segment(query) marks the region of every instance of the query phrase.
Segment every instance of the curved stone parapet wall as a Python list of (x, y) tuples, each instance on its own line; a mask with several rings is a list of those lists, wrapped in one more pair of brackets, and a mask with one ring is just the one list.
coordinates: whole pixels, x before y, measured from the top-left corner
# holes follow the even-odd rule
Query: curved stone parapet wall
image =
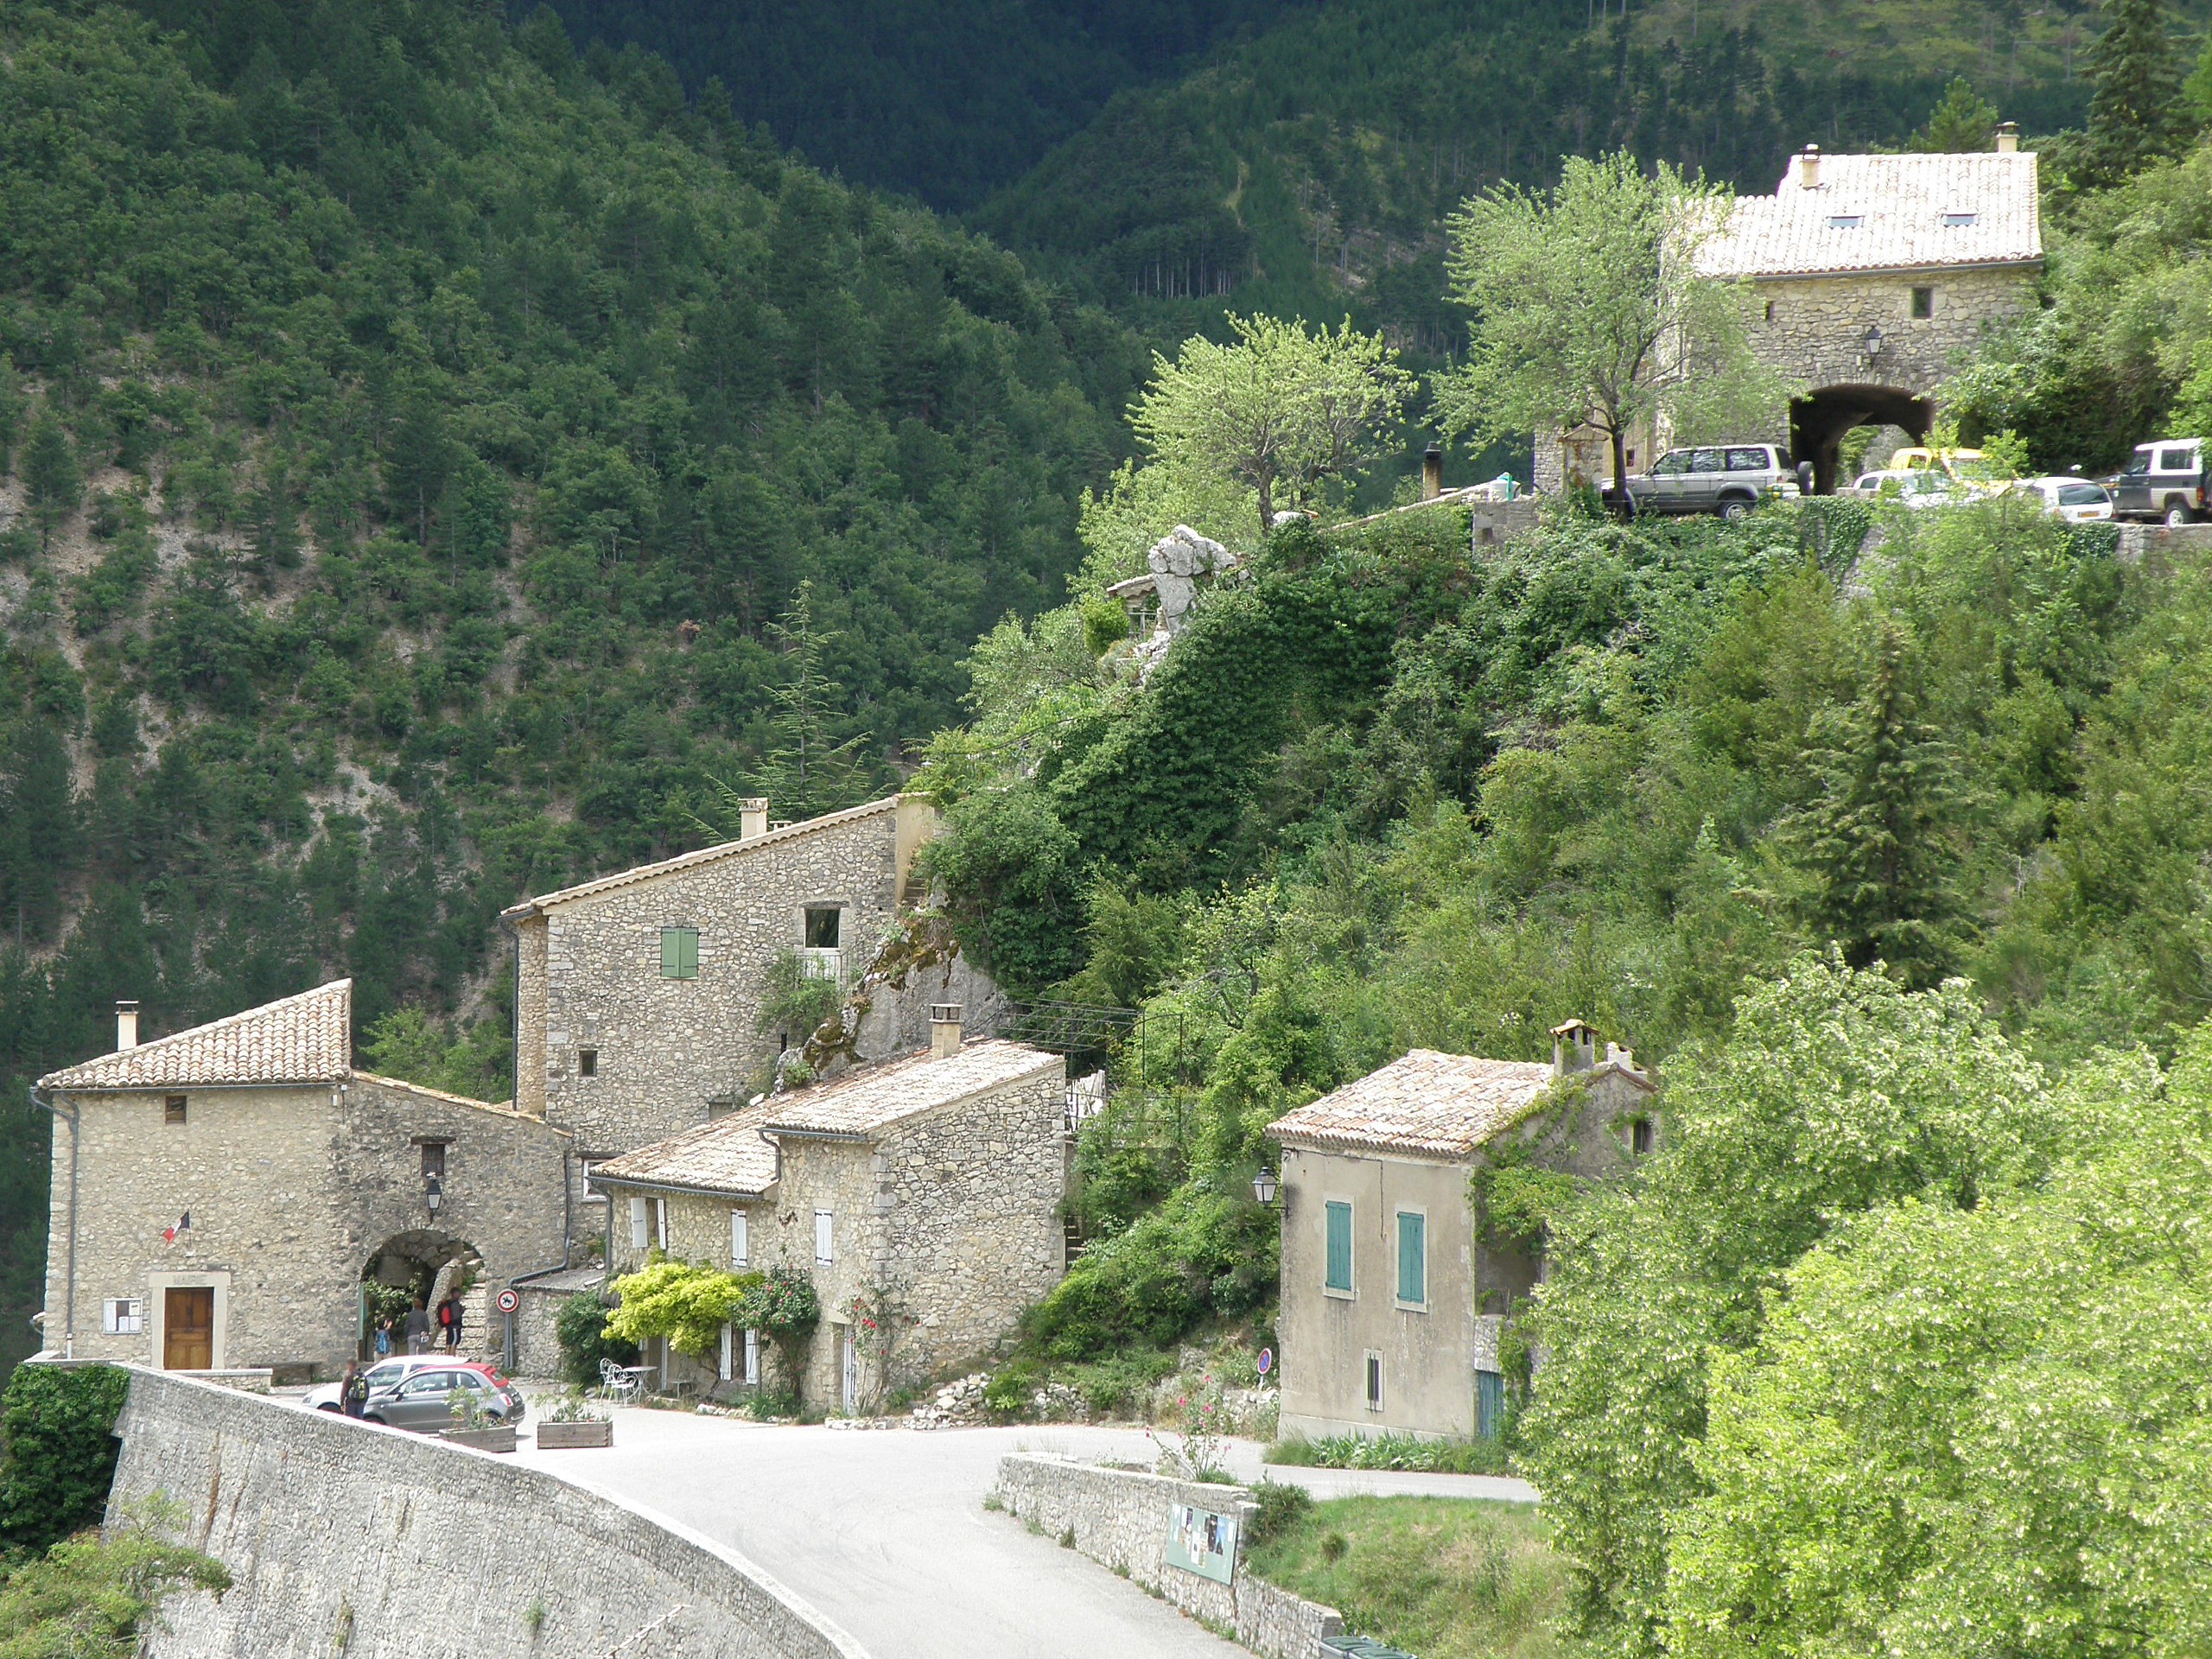
[(694, 1532), (594, 1490), (488, 1454), (158, 1372), (135, 1369), (116, 1433), (123, 1443), (108, 1513), (160, 1493), (182, 1509), (185, 1540), (219, 1558), (233, 1575), (234, 1587), (219, 1600), (202, 1593), (175, 1600), (145, 1652), (157, 1659), (594, 1659), (619, 1648), (621, 1659), (868, 1659), (857, 1643), (741, 1556)]

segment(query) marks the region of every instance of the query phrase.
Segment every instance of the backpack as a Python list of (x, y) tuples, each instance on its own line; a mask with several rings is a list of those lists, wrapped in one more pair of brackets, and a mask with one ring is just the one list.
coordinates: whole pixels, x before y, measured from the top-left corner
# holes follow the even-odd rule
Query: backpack
[(348, 1404), (365, 1404), (371, 1390), (365, 1373), (357, 1371), (346, 1382), (343, 1395), (344, 1402)]

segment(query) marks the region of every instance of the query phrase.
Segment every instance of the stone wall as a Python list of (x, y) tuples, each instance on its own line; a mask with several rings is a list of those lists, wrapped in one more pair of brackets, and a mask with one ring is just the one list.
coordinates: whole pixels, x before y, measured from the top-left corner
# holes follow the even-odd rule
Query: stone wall
[(624, 1659), (867, 1659), (851, 1638), (727, 1548), (587, 1486), (435, 1440), (143, 1370), (136, 1372), (116, 1431), (123, 1444), (108, 1514), (159, 1493), (183, 1508), (185, 1540), (224, 1561), (235, 1585), (219, 1601), (203, 1594), (177, 1599), (144, 1651), (162, 1659), (522, 1659), (605, 1654), (620, 1645)]
[[(1271, 1659), (1322, 1659), (1321, 1637), (1340, 1634), (1343, 1624), (1336, 1611), (1303, 1599), (1251, 1575), (1243, 1567), (1242, 1541), (1257, 1510), (1248, 1488), (1179, 1481), (1145, 1472), (1113, 1470), (1039, 1456), (1016, 1455), (1001, 1459), (995, 1492), (1007, 1513), (1057, 1539), (1069, 1539), (1078, 1552), (1160, 1595), (1171, 1604)], [(1172, 1503), (1237, 1515), (1240, 1550), (1231, 1583), (1226, 1586), (1167, 1562), (1165, 1548)]]
[[(1754, 286), (1758, 307), (1748, 335), (1758, 359), (1815, 387), (1873, 384), (1929, 396), (1954, 367), (1954, 360), (1978, 345), (1989, 324), (2018, 315), (2033, 303), (2034, 270), (2013, 267), (1991, 270), (1932, 270), (1879, 274), (1759, 279)], [(1932, 289), (1932, 315), (1923, 320), (1911, 317), (1911, 290), (1917, 286)], [(1747, 441), (1760, 437), (1789, 442), (1788, 413), (1777, 410), (1773, 430), (1739, 435)], [(1879, 354), (1870, 359), (1863, 349), (1866, 331), (1878, 325), (1885, 340)]]

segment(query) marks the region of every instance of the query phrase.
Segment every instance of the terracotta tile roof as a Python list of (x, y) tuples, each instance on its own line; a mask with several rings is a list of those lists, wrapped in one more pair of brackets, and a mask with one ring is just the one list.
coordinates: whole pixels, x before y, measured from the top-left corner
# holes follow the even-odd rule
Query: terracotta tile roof
[(799, 1089), (771, 1100), (764, 1132), (868, 1137), (900, 1118), (984, 1094), (1065, 1065), (1061, 1055), (1011, 1041), (988, 1039), (966, 1043), (956, 1054), (937, 1060), (928, 1051), (858, 1068), (829, 1082)]
[(899, 797), (893, 797), (771, 830), (761, 835), (721, 843), (529, 899), (502, 912), (502, 920), (519, 920), (550, 908), (628, 885), (675, 874), (736, 855), (748, 854), (766, 847), (785, 844), (817, 832), (895, 810)]
[(776, 1152), (759, 1131), (772, 1109), (769, 1102), (728, 1115), (678, 1135), (594, 1166), (594, 1179), (685, 1188), (750, 1197), (763, 1193), (773, 1185), (777, 1173)]
[(1554, 1077), (1549, 1064), (1500, 1060), (1416, 1049), (1400, 1058), (1268, 1124), (1264, 1133), (1272, 1139), (1323, 1147), (1400, 1150), (1439, 1158), (1465, 1158), (1497, 1132), (1515, 1122)]
[(1772, 196), (1738, 198), (1725, 228), (1700, 248), (1697, 266), (1709, 276), (1770, 276), (2031, 263), (2042, 257), (2036, 155), (2022, 151), (2008, 154), (1822, 156), (1815, 188), (1801, 187), (1794, 163)]
[(73, 1091), (162, 1089), (226, 1084), (338, 1082), (351, 1075), (350, 978), (48, 1074), (39, 1081), (41, 1088)]

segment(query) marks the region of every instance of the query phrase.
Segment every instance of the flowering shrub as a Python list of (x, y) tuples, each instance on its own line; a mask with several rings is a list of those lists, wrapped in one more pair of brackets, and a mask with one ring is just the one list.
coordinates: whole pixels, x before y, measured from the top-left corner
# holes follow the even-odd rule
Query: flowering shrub
[(1159, 1449), (1158, 1470), (1160, 1473), (1193, 1481), (1224, 1481), (1230, 1478), (1224, 1465), (1227, 1424), (1220, 1382), (1209, 1372), (1202, 1375), (1196, 1388), (1177, 1398), (1177, 1406), (1183, 1427), (1180, 1436), (1173, 1446), (1154, 1429), (1147, 1428), (1147, 1435)]
[[(664, 1260), (654, 1260), (639, 1272), (616, 1279), (612, 1287), (620, 1304), (605, 1320), (607, 1333), (632, 1343), (653, 1337), (667, 1338), (678, 1351), (702, 1359), (718, 1348), (723, 1326), (733, 1322), (752, 1325), (758, 1321), (739, 1314), (766, 1286), (760, 1274), (740, 1274)], [(811, 1284), (805, 1287), (810, 1303)]]

